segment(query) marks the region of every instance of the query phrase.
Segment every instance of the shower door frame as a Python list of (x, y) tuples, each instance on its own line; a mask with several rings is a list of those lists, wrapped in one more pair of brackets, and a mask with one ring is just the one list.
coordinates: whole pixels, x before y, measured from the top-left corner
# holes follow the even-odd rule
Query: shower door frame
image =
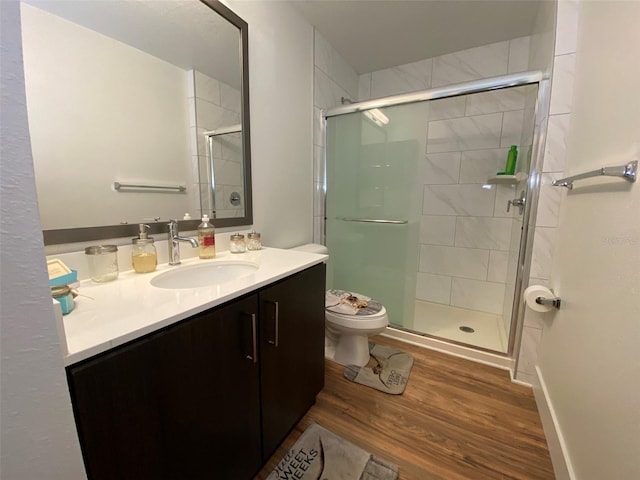
[[(375, 109), (427, 101), (528, 85), (538, 85), (537, 97), (534, 112), (534, 127), (531, 160), (520, 241), (507, 352), (489, 352), (500, 357), (512, 358), (514, 362), (513, 371), (516, 371), (518, 359), (514, 355), (520, 348), (524, 316), (524, 306), (522, 300), (524, 290), (527, 286), (525, 279), (529, 278), (533, 247), (533, 235), (538, 204), (550, 99), (550, 80), (548, 75), (541, 71), (528, 71), (519, 73), (493, 77), (446, 86), (343, 105), (322, 111), (324, 143), (326, 145), (326, 118)], [(323, 193), (324, 209), (323, 235), (326, 244), (326, 174), (325, 172)], [(323, 170), (326, 172), (326, 146), (323, 162)], [(471, 345), (464, 345), (475, 350), (485, 350)], [(447, 343), (448, 339), (432, 337)]]

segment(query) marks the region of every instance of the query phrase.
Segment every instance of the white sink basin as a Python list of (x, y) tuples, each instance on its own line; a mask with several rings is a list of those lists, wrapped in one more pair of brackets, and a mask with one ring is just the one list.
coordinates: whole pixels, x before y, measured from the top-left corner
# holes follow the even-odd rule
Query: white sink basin
[(173, 269), (158, 275), (151, 280), (151, 285), (159, 288), (172, 289), (186, 289), (208, 287), (227, 283), (256, 272), (258, 266), (254, 264), (246, 262), (228, 261), (230, 262), (210, 262), (191, 265), (174, 267)]

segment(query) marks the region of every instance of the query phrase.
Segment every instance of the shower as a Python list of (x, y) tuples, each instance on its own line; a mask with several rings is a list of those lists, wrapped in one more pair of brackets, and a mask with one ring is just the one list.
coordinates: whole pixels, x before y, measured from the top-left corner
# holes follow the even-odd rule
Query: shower
[[(529, 220), (537, 198), (541, 107), (543, 75), (539, 72), (524, 72), (357, 103), (343, 99), (343, 105), (325, 111), (326, 158), (325, 237), (330, 253), (327, 282), (329, 287), (365, 292), (386, 306), (392, 331), (443, 341), (509, 357), (516, 347), (522, 280), (528, 274)], [(518, 150), (515, 171), (504, 173), (509, 150)]]

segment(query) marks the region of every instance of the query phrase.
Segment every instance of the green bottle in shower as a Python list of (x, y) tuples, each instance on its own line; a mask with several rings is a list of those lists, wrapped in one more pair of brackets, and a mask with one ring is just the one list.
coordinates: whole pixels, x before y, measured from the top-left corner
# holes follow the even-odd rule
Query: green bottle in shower
[(505, 170), (505, 175), (514, 175), (516, 167), (517, 155), (518, 154), (516, 145), (512, 145), (508, 153), (506, 165)]

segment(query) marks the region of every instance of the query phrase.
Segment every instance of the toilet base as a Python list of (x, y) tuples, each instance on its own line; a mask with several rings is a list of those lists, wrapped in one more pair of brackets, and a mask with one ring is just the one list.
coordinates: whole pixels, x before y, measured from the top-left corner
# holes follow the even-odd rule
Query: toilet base
[(355, 365), (361, 367), (367, 364), (369, 360), (369, 344), (367, 335), (346, 335), (342, 334), (336, 341), (332, 341), (329, 337), (326, 338), (325, 345), (325, 357), (345, 366), (350, 365)]

